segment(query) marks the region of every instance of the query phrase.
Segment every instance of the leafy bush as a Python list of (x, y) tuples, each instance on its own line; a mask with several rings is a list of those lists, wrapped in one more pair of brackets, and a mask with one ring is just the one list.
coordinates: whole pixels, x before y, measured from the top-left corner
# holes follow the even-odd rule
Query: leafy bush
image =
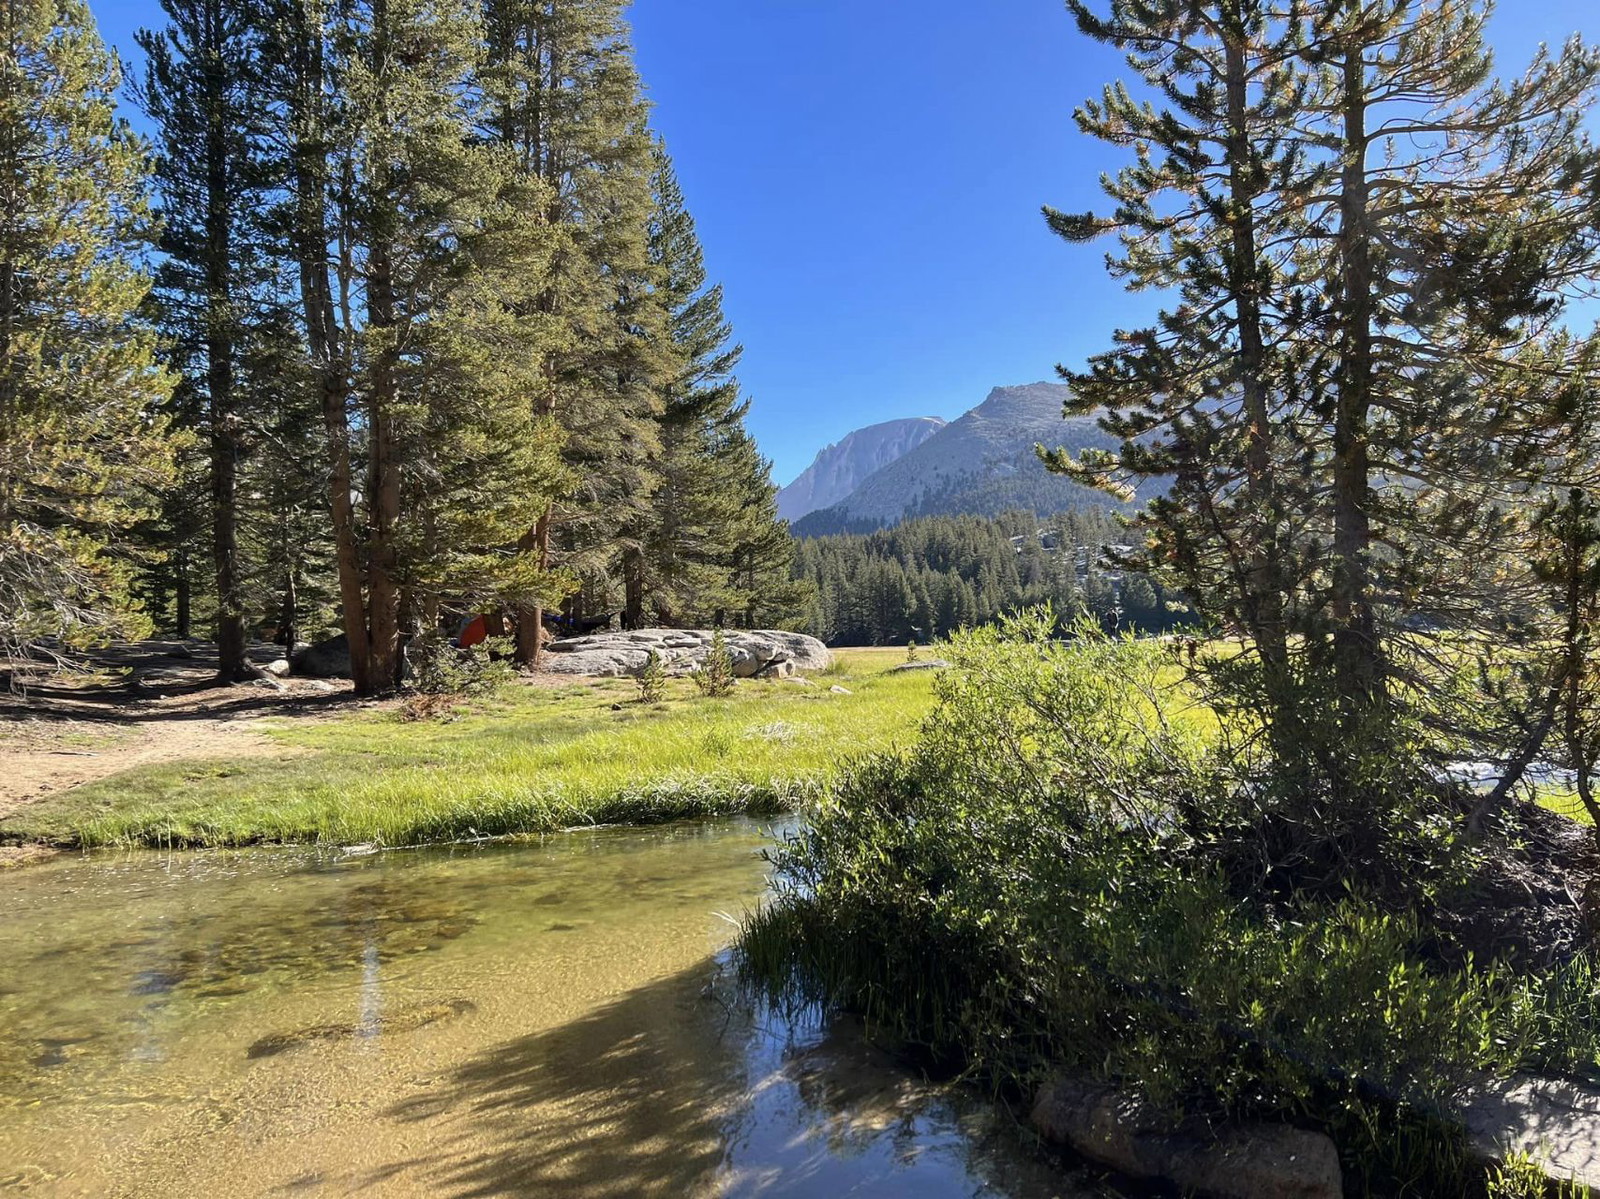
[(413, 637), (406, 646), (407, 686), (416, 692), (438, 695), (467, 695), (484, 693), (512, 679), (515, 673), (509, 661), (511, 648), (505, 638), (491, 638), (472, 648), (458, 648), (442, 633), (430, 632)]
[(778, 853), (778, 898), (746, 925), (740, 954), (747, 977), (779, 1001), (845, 1007), (931, 1058), (1025, 1092), (1062, 1066), (1112, 1077), (1177, 1113), (1286, 1119), (1327, 1128), (1378, 1189), (1469, 1177), (1450, 1106), (1469, 1083), (1530, 1065), (1570, 1068), (1595, 1063), (1600, 1007), (1586, 958), (1539, 978), (1491, 965), (1448, 966), (1426, 906), (1402, 907), (1353, 887), (1340, 896), (1243, 890), (1231, 868), (1243, 856), (1227, 838), (1260, 839), (1246, 816), (1259, 799), (1253, 778), (1237, 770), (1212, 715), (1187, 698), (1161, 645), (1077, 629), (1072, 643), (1052, 642), (1048, 613), (952, 638), (936, 705), (912, 751), (857, 761)]

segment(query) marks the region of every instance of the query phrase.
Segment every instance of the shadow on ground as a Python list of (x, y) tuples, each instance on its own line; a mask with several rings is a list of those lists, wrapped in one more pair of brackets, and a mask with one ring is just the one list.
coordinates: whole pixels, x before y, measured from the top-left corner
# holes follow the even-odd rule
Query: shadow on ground
[(1098, 1174), (1037, 1153), (983, 1097), (924, 1082), (864, 1041), (853, 1022), (835, 1022), (829, 1030), (797, 1028), (726, 999), (728, 983), (709, 962), (635, 990), (569, 1024), (494, 1046), (432, 1085), (428, 1093), (386, 1113), (401, 1126), (425, 1125), (430, 1154), (390, 1163), (372, 1178), (392, 1178), (399, 1172), (431, 1194), (464, 1199), (512, 1194), (578, 1199), (603, 1196), (759, 1196), (765, 1199), (830, 1199), (843, 1194), (914, 1194), (925, 1199), (964, 1199), (977, 1193), (1001, 1199), (1090, 1199), (1111, 1193)]
[[(117, 642), (85, 652), (81, 659), (89, 674), (55, 673), (43, 668), (26, 678), (0, 671), (0, 717), (45, 722), (153, 724), (242, 717), (315, 715), (365, 702), (355, 697), (348, 680), (291, 680), (276, 685), (262, 678), (233, 685), (219, 680), (216, 646), (208, 642), (153, 641)], [(283, 656), (283, 647), (258, 643), (250, 647), (250, 658), (259, 666)]]
[(442, 1151), (412, 1165), (426, 1178), (433, 1193), (465, 1197), (516, 1194), (549, 1196), (690, 1195), (710, 1192), (723, 1159), (724, 1132), (730, 1111), (747, 1090), (738, 1017), (707, 989), (715, 969), (708, 963), (638, 989), (571, 1023), (492, 1047), (454, 1071), (423, 1096), (395, 1107), (388, 1115), (403, 1122), (445, 1122), (452, 1133), (435, 1141)]

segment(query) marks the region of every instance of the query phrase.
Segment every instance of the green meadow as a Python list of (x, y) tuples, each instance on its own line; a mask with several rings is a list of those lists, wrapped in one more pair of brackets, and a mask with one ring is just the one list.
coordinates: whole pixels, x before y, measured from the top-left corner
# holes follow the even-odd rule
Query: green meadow
[(663, 703), (644, 705), (631, 679), (548, 687), (506, 685), (490, 695), (465, 701), (438, 717), (416, 720), (394, 710), (357, 712), (327, 720), (276, 719), (257, 725), (285, 748), (283, 755), (183, 761), (131, 770), (49, 797), (0, 822), (0, 843), (38, 843), (85, 848), (105, 846), (229, 846), (270, 843), (415, 845), (475, 837), (548, 832), (568, 827), (740, 814), (771, 814), (791, 809), (833, 780), (844, 761), (909, 740), (932, 701), (932, 671), (890, 673), (905, 651), (843, 651), (835, 668), (806, 686), (791, 682), (746, 681), (727, 699), (704, 698), (686, 681), (674, 680)]

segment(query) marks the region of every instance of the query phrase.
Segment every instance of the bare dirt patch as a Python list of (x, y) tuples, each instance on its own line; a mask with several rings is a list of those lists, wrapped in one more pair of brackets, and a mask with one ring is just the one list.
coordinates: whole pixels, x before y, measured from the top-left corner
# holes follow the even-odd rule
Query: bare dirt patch
[[(291, 755), (304, 752), (267, 735), (264, 720), (327, 720), (353, 712), (400, 707), (402, 698), (357, 699), (348, 680), (258, 678), (244, 683), (218, 684), (215, 646), (201, 641), (147, 641), (114, 644), (91, 654), (89, 673), (66, 675), (45, 673), (18, 679), (9, 691), (0, 675), (0, 821), (40, 799), (138, 767), (181, 761)], [(555, 689), (616, 682), (539, 672), (520, 676), (524, 686)], [(284, 656), (281, 647), (262, 644), (251, 647), (251, 660), (262, 666)], [(21, 848), (0, 848), (0, 865), (25, 859)], [(450, 700), (426, 697), (433, 704), (447, 708)], [(38, 855), (28, 847), (27, 861)]]
[[(151, 642), (116, 644), (92, 655), (93, 674), (19, 679), (20, 690), (0, 691), (0, 820), (41, 798), (139, 766), (194, 759), (254, 757), (298, 752), (266, 736), (261, 723), (265, 718), (327, 719), (339, 713), (393, 701), (356, 701), (348, 681), (256, 679), (246, 683), (218, 685), (214, 648), (203, 642)], [(251, 656), (268, 662), (282, 653), (276, 646), (258, 646)]]

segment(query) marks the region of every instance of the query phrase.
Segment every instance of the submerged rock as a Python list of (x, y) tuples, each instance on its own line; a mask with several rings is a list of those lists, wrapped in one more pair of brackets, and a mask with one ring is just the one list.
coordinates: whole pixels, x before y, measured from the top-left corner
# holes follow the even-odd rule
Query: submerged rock
[(1029, 1120), (1044, 1138), (1069, 1146), (1081, 1155), (1135, 1179), (1168, 1181), (1183, 1190), (1224, 1199), (1342, 1199), (1342, 1177), (1337, 1148), (1327, 1136), (1283, 1125), (1258, 1124), (1207, 1131), (1179, 1129), (1108, 1084), (1058, 1077), (1040, 1088)]
[[(552, 673), (601, 677), (638, 677), (654, 650), (669, 673), (684, 674), (702, 665), (712, 646), (713, 632), (702, 630), (650, 629), (626, 632), (602, 633), (553, 642), (547, 646), (542, 665)], [(775, 630), (727, 631), (725, 636), (735, 675), (741, 678), (767, 677), (780, 678), (793, 674), (827, 669), (833, 662), (832, 654), (822, 642), (808, 635)]]
[(413, 1031), (476, 1011), (476, 1004), (464, 998), (454, 998), (443, 1002), (414, 1005), (379, 1015), (374, 1020), (358, 1024), (339, 1024), (319, 1025), (286, 1033), (269, 1035), (253, 1043), (247, 1051), (247, 1058), (254, 1059), (273, 1056), (305, 1044), (352, 1039), (359, 1037), (391, 1035)]

